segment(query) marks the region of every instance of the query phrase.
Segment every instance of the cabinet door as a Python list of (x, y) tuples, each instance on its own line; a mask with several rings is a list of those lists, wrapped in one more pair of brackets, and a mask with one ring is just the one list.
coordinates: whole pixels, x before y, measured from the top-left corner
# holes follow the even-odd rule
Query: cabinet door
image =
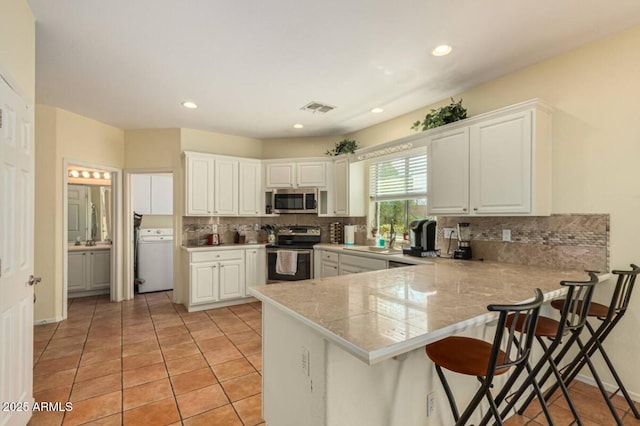
[(188, 155), (186, 158), (186, 215), (197, 216), (210, 216), (213, 214), (214, 162), (213, 158), (209, 156), (200, 156)]
[(340, 275), (346, 275), (350, 274), (359, 273), (363, 271), (361, 268), (351, 265), (340, 265), (339, 272)]
[(151, 175), (133, 174), (131, 176), (132, 200), (133, 210), (137, 213), (145, 215), (151, 214)]
[(91, 277), (90, 286), (90, 290), (110, 288), (111, 280), (111, 261), (110, 250), (102, 250), (98, 251), (91, 251), (89, 254)]
[(338, 264), (330, 262), (323, 261), (321, 265), (321, 277), (330, 277), (337, 276), (339, 275), (338, 268)]
[(89, 286), (88, 277), (89, 277), (88, 270), (89, 262), (84, 260), (88, 257), (88, 252), (84, 251), (80, 252), (68, 252), (67, 285), (69, 292), (87, 290)]
[(335, 215), (343, 215), (345, 216), (349, 214), (349, 163), (347, 159), (343, 159), (335, 161), (334, 166), (334, 212)]
[(480, 123), (471, 127), (470, 160), (470, 177), (471, 199), (470, 206), (473, 214), (525, 214), (531, 212), (531, 148), (532, 144), (531, 111), (506, 116)]
[(238, 161), (234, 160), (215, 160), (214, 209), (216, 215), (238, 215)]
[(155, 215), (173, 215), (173, 177), (170, 175), (166, 176), (154, 175), (151, 178), (151, 210), (150, 214)]
[(294, 163), (287, 163), (283, 164), (266, 164), (266, 187), (270, 188), (289, 187), (293, 187), (295, 180), (295, 172)]
[(190, 299), (191, 304), (197, 304), (214, 302), (219, 300), (219, 283), (218, 262), (205, 262), (201, 263), (191, 263), (190, 286)]
[(258, 216), (264, 205), (261, 209), (261, 196), (262, 191), (261, 184), (261, 167), (260, 163), (254, 162), (246, 162), (242, 161), (239, 165), (239, 206), (238, 211), (240, 215), (247, 216)]
[(246, 255), (245, 280), (246, 284), (245, 289), (245, 297), (247, 293), (248, 288), (252, 286), (266, 284), (266, 249), (262, 248), (250, 249), (246, 250)]
[(297, 164), (297, 183), (299, 187), (326, 187), (326, 171), (327, 167), (325, 162), (302, 162)]
[(431, 137), (428, 142), (428, 177), (427, 181), (428, 187), (428, 196), (427, 207), (429, 214), (457, 214), (464, 215), (469, 213), (469, 129), (466, 127)]
[(244, 297), (245, 293), (245, 289), (244, 260), (230, 260), (228, 261), (222, 261), (219, 263), (220, 267), (220, 299), (223, 300)]

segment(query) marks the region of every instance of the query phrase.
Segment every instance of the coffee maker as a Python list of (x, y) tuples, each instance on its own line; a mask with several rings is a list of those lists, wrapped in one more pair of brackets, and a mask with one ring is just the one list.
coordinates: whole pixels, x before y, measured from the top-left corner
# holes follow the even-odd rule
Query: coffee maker
[(403, 249), (403, 253), (409, 255), (419, 257), (436, 257), (437, 253), (435, 248), (436, 234), (436, 221), (428, 219), (413, 220), (409, 225), (410, 233), (410, 248)]

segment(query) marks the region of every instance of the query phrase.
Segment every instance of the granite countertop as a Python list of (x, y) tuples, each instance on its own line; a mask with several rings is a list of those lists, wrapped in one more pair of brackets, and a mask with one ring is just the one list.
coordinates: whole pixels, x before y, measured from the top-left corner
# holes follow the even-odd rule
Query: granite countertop
[(264, 243), (245, 243), (241, 244), (237, 243), (231, 244), (210, 245), (192, 246), (181, 246), (181, 249), (190, 252), (208, 251), (215, 250), (221, 250), (230, 249), (235, 250), (249, 248), (257, 248), (264, 247), (268, 244)]
[[(255, 286), (248, 289), (251, 295), (281, 310), (315, 330), (327, 339), (368, 364), (373, 364), (410, 351), (467, 328), (485, 324), (493, 320), (496, 315), (487, 311), (486, 306), (493, 303), (517, 303), (532, 299), (535, 286), (542, 289), (546, 302), (562, 295), (567, 291), (559, 284), (561, 280), (587, 280), (586, 272), (561, 270), (501, 263), (429, 258), (431, 264), (302, 281)], [(610, 274), (602, 274), (601, 281), (608, 279)]]
[(89, 251), (111, 250), (111, 244), (103, 243), (97, 243), (96, 245), (92, 246), (79, 245), (77, 246), (73, 244), (69, 244), (68, 247), (68, 252)]

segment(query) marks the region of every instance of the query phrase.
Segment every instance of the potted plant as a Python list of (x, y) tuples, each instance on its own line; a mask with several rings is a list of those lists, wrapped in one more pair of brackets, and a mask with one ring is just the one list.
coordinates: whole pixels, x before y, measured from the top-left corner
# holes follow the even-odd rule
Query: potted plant
[(417, 131), (431, 129), (463, 119), (467, 117), (467, 110), (462, 105), (462, 98), (457, 102), (451, 97), (451, 104), (439, 108), (433, 109), (426, 115), (424, 121), (416, 121), (410, 128)]
[(344, 154), (354, 153), (358, 146), (357, 141), (345, 139), (336, 143), (334, 148), (326, 152), (326, 155), (332, 156), (336, 156)]

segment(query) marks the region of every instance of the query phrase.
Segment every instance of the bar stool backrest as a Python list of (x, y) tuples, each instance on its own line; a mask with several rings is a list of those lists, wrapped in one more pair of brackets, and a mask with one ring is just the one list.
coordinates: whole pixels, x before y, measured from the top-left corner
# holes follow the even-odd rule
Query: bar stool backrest
[[(505, 369), (515, 365), (526, 363), (532, 346), (540, 310), (543, 300), (543, 295), (540, 289), (536, 288), (534, 300), (526, 304), (510, 305), (497, 305), (493, 304), (486, 307), (490, 311), (499, 312), (499, 317), (493, 343), (492, 353), (490, 358), (486, 377), (489, 381), (493, 376), (496, 370)], [(499, 359), (503, 339), (505, 339), (504, 350), (506, 357)], [(516, 326), (519, 322), (520, 317), (524, 318), (520, 332), (516, 331)], [(508, 315), (514, 317), (509, 328), (505, 326)]]
[(590, 279), (587, 281), (560, 281), (561, 285), (568, 287), (568, 291), (561, 312), (560, 324), (556, 338), (561, 338), (565, 331), (571, 331), (581, 329), (585, 324), (587, 320), (595, 285), (599, 280), (595, 273), (590, 271), (589, 274)]
[(615, 270), (611, 272), (618, 276), (616, 285), (609, 308), (606, 320), (610, 321), (616, 315), (622, 316), (625, 312), (628, 306), (635, 282), (637, 276), (640, 271), (640, 267), (632, 263), (631, 266), (632, 270), (629, 271)]

